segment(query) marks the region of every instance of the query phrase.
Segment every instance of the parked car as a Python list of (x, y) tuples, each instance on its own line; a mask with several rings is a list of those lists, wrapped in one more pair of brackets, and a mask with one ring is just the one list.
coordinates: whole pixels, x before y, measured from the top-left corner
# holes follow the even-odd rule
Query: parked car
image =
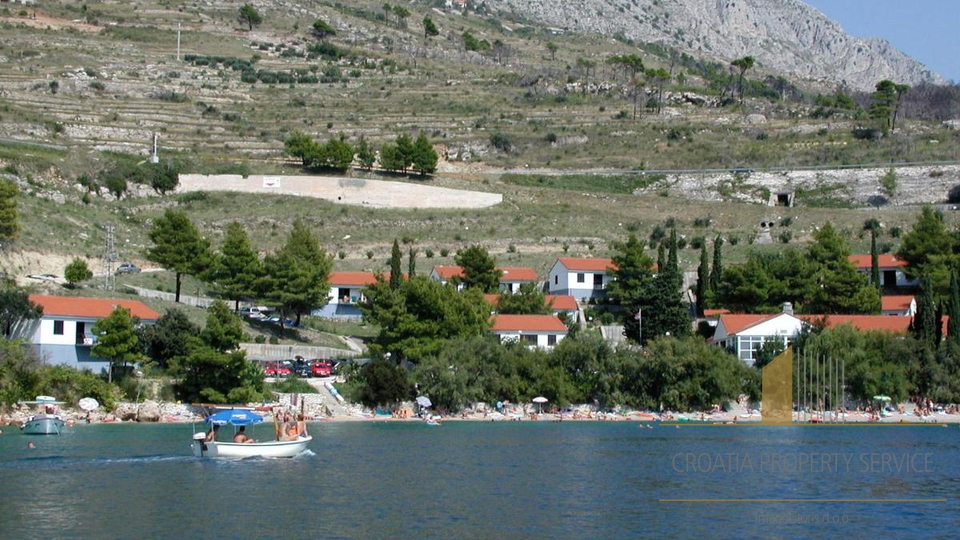
[(311, 375), (311, 368), (307, 361), (301, 357), (297, 357), (293, 364), (293, 371), (297, 377), (305, 378), (309, 378)]
[(258, 307), (254, 306), (252, 307), (244, 307), (240, 309), (240, 313), (241, 317), (249, 319), (258, 319), (256, 320), (266, 319), (266, 314)]
[(312, 377), (329, 377), (332, 373), (332, 364), (330, 361), (322, 359), (316, 359), (310, 362), (310, 369)]
[(125, 274), (138, 273), (142, 270), (136, 265), (132, 263), (123, 263), (119, 265), (116, 271), (117, 274)]
[(275, 378), (284, 377), (289, 377), (292, 373), (291, 369), (282, 362), (266, 362), (264, 365), (264, 373), (266, 377), (271, 377)]
[(44, 281), (56, 281), (57, 276), (52, 274), (31, 274), (26, 277), (33, 279)]

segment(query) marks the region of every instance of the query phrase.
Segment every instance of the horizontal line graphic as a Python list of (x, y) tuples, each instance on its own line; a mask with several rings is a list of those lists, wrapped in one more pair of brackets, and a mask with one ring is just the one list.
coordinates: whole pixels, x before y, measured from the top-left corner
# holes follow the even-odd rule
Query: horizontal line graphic
[(769, 498), (747, 499), (721, 498), (712, 499), (698, 498), (692, 498), (688, 499), (658, 499), (658, 502), (802, 502), (806, 503), (825, 502), (919, 502), (947, 502), (947, 498), (927, 499), (783, 499)]

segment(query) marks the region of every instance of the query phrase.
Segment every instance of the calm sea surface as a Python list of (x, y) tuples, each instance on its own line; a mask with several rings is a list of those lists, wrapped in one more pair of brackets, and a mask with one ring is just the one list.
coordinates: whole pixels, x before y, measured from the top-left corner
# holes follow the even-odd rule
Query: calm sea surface
[[(788, 539), (830, 538), (882, 540), (960, 538), (960, 427), (821, 427), (657, 426), (648, 430), (635, 423), (449, 423), (437, 428), (421, 424), (374, 423), (334, 424), (311, 424), (311, 452), (291, 460), (199, 460), (189, 454), (190, 425), (99, 425), (70, 427), (63, 436), (29, 437), (8, 429), (0, 438), (0, 539), (357, 539), (563, 539), (684, 538)], [(658, 502), (662, 499), (948, 499), (942, 502)], [(797, 471), (803, 455), (811, 459)], [(883, 454), (895, 461), (884, 465)], [(38, 448), (25, 448), (30, 439)]]

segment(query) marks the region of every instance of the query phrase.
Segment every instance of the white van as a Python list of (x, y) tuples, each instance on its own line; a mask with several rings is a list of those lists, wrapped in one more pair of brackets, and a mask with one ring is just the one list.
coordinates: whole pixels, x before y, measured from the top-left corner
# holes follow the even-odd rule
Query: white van
[(261, 307), (254, 306), (252, 307), (244, 307), (240, 309), (240, 314), (243, 318), (252, 319), (263, 319), (267, 317), (265, 308)]

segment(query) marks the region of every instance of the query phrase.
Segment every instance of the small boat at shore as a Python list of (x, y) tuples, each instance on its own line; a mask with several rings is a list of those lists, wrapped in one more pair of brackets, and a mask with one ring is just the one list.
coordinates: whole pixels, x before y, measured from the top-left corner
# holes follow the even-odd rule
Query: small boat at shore
[[(291, 441), (250, 442), (244, 443), (216, 441), (206, 441), (206, 433), (195, 433), (191, 444), (194, 456), (204, 458), (245, 458), (256, 457), (279, 458), (289, 458), (294, 457), (305, 451), (313, 437), (307, 436)], [(262, 417), (248, 410), (238, 409), (230, 409), (221, 411), (206, 418), (205, 422), (214, 426), (232, 425), (238, 427), (258, 424), (264, 422)]]
[(64, 403), (49, 396), (37, 396), (34, 401), (21, 402), (22, 404), (42, 407), (42, 412), (33, 415), (25, 422), (21, 428), (23, 434), (28, 435), (59, 435), (62, 433), (65, 423), (61, 416), (57, 412), (57, 405)]

